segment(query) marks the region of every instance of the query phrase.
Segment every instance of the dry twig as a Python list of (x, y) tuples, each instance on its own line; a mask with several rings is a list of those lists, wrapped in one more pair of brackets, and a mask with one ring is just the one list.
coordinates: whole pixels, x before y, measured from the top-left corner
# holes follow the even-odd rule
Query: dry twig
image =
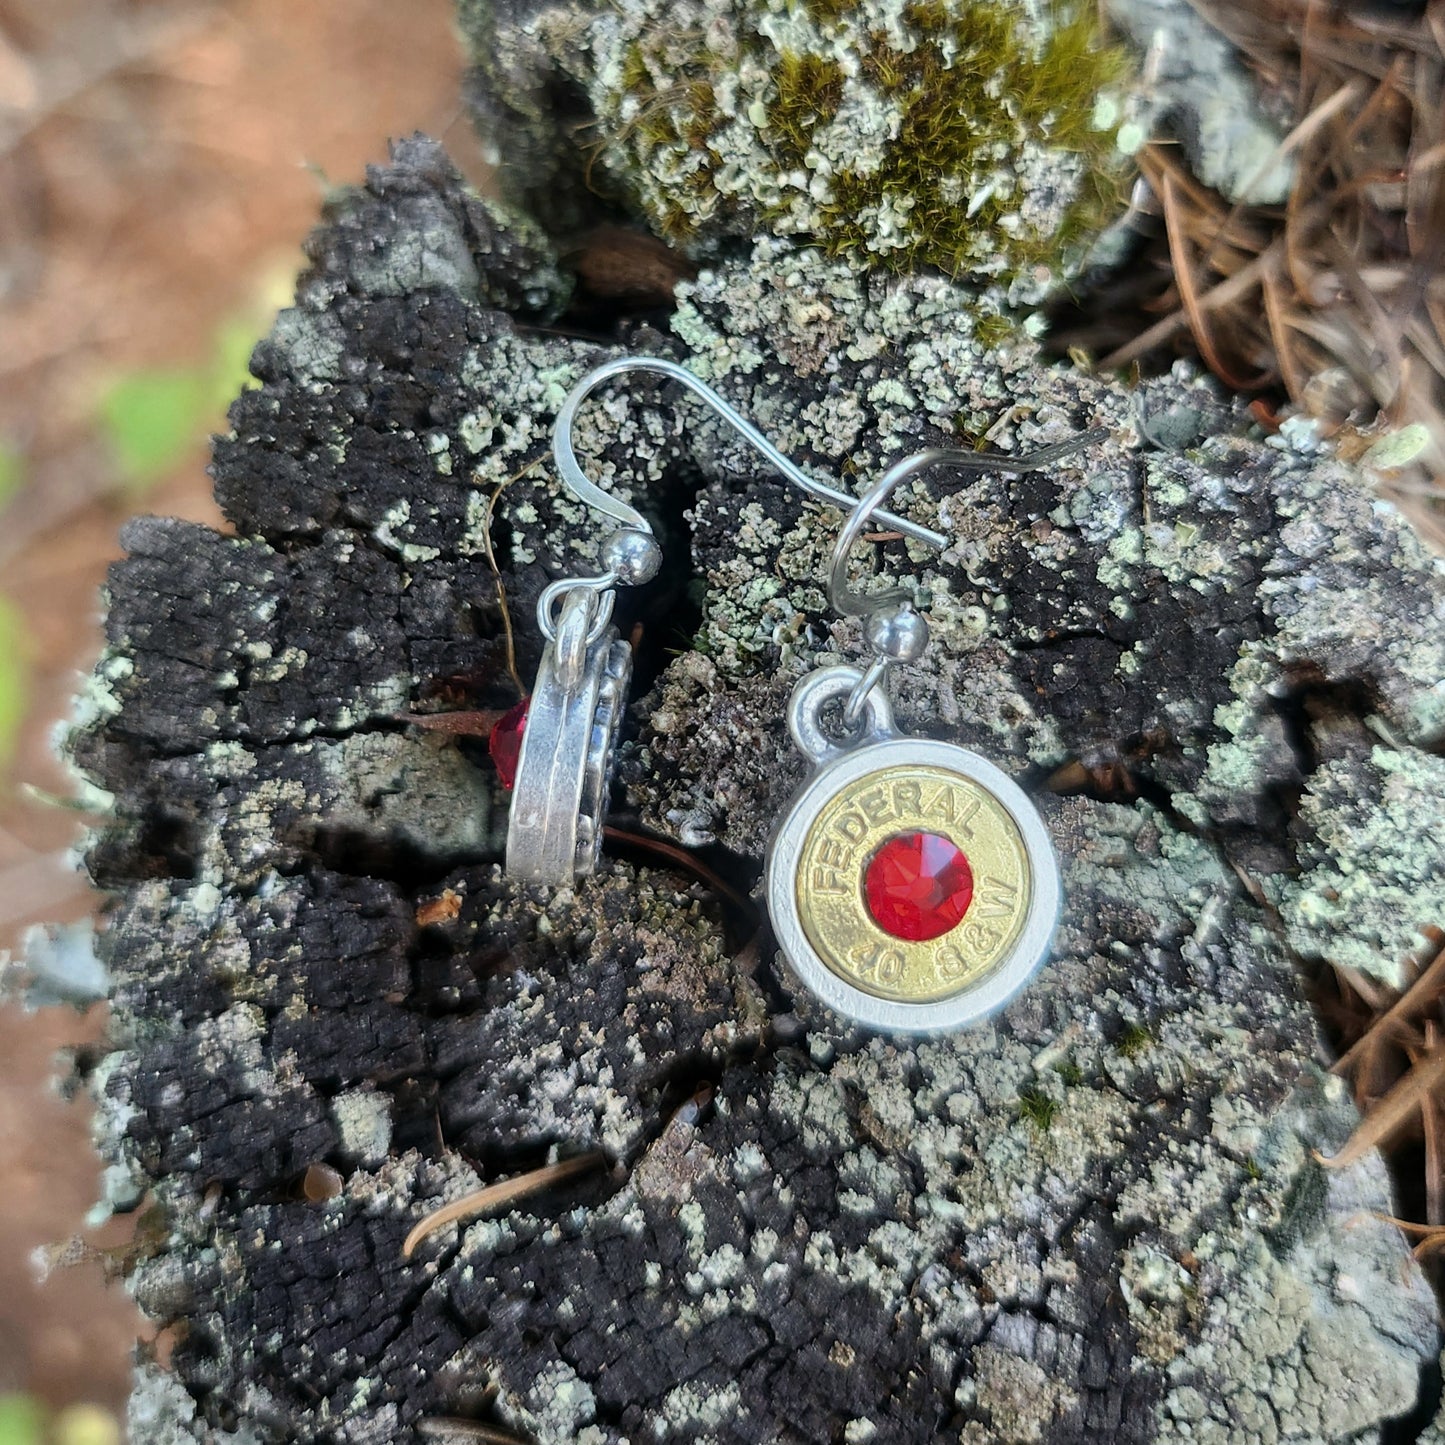
[(745, 914), (753, 917), (757, 911), (751, 900), (737, 890), (693, 852), (667, 840), (625, 830), (608, 824), (604, 829), (604, 836), (609, 840), (650, 852), (667, 859), (694, 875)]
[(519, 674), (516, 661), (515, 640), (506, 592), (495, 555), (492, 538), (492, 524), (496, 505), (503, 491), (534, 469), (543, 460), (540, 454), (514, 474), (506, 478), (493, 489), (487, 500), (482, 538), (485, 554), (492, 576), (503, 623), (507, 668), (520, 696), (526, 696), (527, 690)]
[(417, 1430), (424, 1439), (437, 1442), (441, 1445), (463, 1445), (467, 1442), (474, 1442), (478, 1445), (525, 1445), (524, 1441), (514, 1434), (485, 1423), (458, 1418), (432, 1417), (418, 1421)]
[(1412, 1251), (1417, 1259), (1422, 1261), (1445, 1250), (1445, 1226), (1423, 1224), (1391, 1215), (1377, 1214), (1373, 1217), (1396, 1226), (1404, 1233), (1418, 1239)]

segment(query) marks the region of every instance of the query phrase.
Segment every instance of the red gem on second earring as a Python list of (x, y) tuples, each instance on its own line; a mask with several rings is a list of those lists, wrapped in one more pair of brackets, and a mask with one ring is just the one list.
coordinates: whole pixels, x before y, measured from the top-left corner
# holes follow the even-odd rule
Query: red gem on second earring
[(967, 857), (950, 839), (934, 833), (915, 832), (896, 835), (879, 848), (866, 867), (864, 883), (868, 909), (879, 926), (892, 936), (911, 941), (925, 941), (940, 937), (958, 924), (972, 901), (973, 875)]
[(507, 711), (492, 728), (488, 742), (488, 748), (503, 787), (510, 791), (514, 784), (531, 697), (526, 697)]

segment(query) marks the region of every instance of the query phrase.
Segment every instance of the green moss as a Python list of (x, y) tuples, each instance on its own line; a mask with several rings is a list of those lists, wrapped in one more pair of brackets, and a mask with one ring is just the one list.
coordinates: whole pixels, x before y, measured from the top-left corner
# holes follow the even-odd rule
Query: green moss
[(841, 21), (848, 17), (854, 10), (853, 0), (803, 0), (803, 9), (819, 26), (827, 26)]
[(1014, 322), (1002, 315), (987, 313), (981, 313), (974, 318), (974, 335), (982, 346), (992, 349), (1014, 339), (1018, 333), (1018, 328)]
[(696, 229), (696, 220), (692, 211), (680, 202), (675, 202), (665, 207), (659, 214), (654, 223), (660, 237), (673, 245), (683, 245), (694, 236)]
[[(719, 124), (714, 84), (716, 65), (697, 34), (685, 31), (680, 35), (653, 35), (647, 42), (633, 41), (623, 51), (617, 68), (621, 90), (642, 103), (624, 130), (623, 139), (647, 152), (666, 146), (684, 150), (704, 146)], [(680, 65), (676, 59), (679, 44), (685, 59)], [(659, 86), (658, 76), (667, 77), (667, 83)]]
[(774, 73), (775, 97), (768, 109), (768, 125), (779, 151), (799, 163), (809, 148), (815, 128), (835, 115), (843, 94), (844, 74), (838, 62), (827, 57), (783, 51), (779, 54)]
[(1123, 1031), (1114, 1044), (1115, 1052), (1125, 1058), (1134, 1058), (1146, 1051), (1154, 1043), (1154, 1036), (1150, 1029), (1140, 1023), (1130, 1023)]
[(636, 122), (636, 132), (641, 139), (654, 146), (667, 145), (680, 140), (680, 134), (678, 126), (671, 112), (663, 108), (656, 108), (641, 115)]
[[(1101, 44), (1093, 5), (1084, 0), (1054, 0), (1041, 20), (999, 0), (910, 0), (901, 13), (906, 39), (877, 6), (830, 0), (796, 0), (782, 38), (763, 0), (738, 0), (728, 13), (733, 45), (721, 44), (701, 21), (710, 13), (679, 1), (686, 11), (675, 29), (655, 29), (625, 44), (615, 65), (615, 113), (626, 116), (613, 143), (631, 154), (622, 165), (663, 234), (676, 241), (765, 221), (779, 232), (813, 240), (827, 252), (902, 271), (924, 265), (1009, 279), (1056, 272), (1119, 204), (1121, 161), (1109, 131), (1096, 128), (1096, 101), (1126, 76), (1125, 52)], [(843, 41), (856, 59), (856, 72), (837, 59)], [(848, 123), (820, 140), (820, 132), (845, 111)], [(1005, 340), (1002, 322), (995, 322), (987, 345)], [(697, 189), (679, 199), (679, 184), (697, 177)], [(716, 99), (726, 83), (727, 106)]]
[(648, 64), (646, 52), (640, 43), (634, 42), (626, 48), (621, 62), (619, 77), (622, 88), (627, 91), (636, 94), (642, 93), (652, 85), (651, 71)]
[(1071, 1056), (1055, 1065), (1055, 1072), (1066, 1087), (1076, 1087), (1084, 1081), (1084, 1074), (1082, 1069)]
[(869, 36), (871, 48), (859, 58), (863, 75), (885, 95), (893, 93), (904, 84), (913, 72), (909, 59), (909, 53), (899, 51), (893, 48), (887, 33), (880, 31)]
[(903, 15), (910, 28), (924, 35), (937, 34), (947, 29), (953, 21), (954, 15), (944, 0), (914, 0), (903, 7)]
[[(924, 41), (908, 53), (881, 46), (863, 65), (883, 95), (902, 107), (899, 135), (881, 167), (867, 174), (849, 173), (837, 187), (835, 203), (827, 209), (823, 241), (834, 252), (867, 243), (868, 220), (877, 207), (907, 202), (914, 236), (887, 256), (898, 270), (931, 263), (953, 274), (972, 269), (980, 233), (996, 234), (1011, 270), (1052, 261), (1098, 225), (1117, 200), (1112, 168), (1112, 137), (1092, 129), (1095, 97), (1124, 76), (1126, 63), (1122, 52), (1099, 47), (1093, 15), (1086, 8), (1069, 17), (1056, 5), (1062, 23), (1036, 55), (1019, 46), (1016, 19), (1006, 7), (976, 4), (955, 12), (939, 0), (919, 0), (905, 9), (905, 18)], [(1018, 224), (1017, 197), (997, 188), (992, 157), (1000, 141), (1012, 147), (1034, 140), (1081, 156), (1086, 163), (1078, 197), (1049, 234)]]
[(1033, 1125), (1040, 1133), (1047, 1132), (1057, 1115), (1058, 1103), (1042, 1091), (1034, 1087), (1026, 1087), (1020, 1090), (1018, 1097), (1019, 1117)]
[(685, 101), (686, 121), (682, 132), (692, 147), (703, 147), (719, 121), (713, 84), (706, 79), (695, 79), (687, 84)]

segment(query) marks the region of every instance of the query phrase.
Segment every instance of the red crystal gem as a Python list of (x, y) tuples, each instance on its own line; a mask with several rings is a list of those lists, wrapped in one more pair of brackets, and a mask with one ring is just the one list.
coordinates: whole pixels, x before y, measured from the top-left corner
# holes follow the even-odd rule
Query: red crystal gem
[(884, 843), (871, 858), (865, 870), (865, 894), (869, 910), (877, 924), (890, 935), (910, 941), (927, 941), (941, 936), (959, 924), (973, 897), (973, 874), (966, 855), (949, 839), (935, 833), (911, 832), (896, 835)]
[(523, 735), (527, 718), (530, 701), (528, 696), (507, 711), (494, 726), (489, 736), (488, 748), (503, 787), (510, 791), (514, 785)]

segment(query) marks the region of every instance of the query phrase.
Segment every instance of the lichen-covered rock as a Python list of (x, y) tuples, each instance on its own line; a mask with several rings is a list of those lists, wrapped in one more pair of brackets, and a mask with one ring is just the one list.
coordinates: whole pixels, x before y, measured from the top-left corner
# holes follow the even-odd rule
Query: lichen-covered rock
[[(441, 148), (420, 134), (393, 144), (394, 166), (372, 168), (365, 191), (346, 193), (331, 215), (329, 263), (322, 257), (313, 283), (324, 286), (324, 273), (373, 295), (398, 295), (439, 286), (515, 314), (551, 317), (566, 302), (571, 283), (557, 265), (547, 239), (529, 215), (468, 189), (451, 208), (437, 205), (438, 185), (455, 185), (455, 173)], [(283, 320), (276, 335), (287, 344), (298, 370), (305, 371), (307, 345), (316, 348), (312, 363), (320, 374), (341, 360), (345, 346), (326, 320), (304, 312), (290, 313), (289, 323), (301, 328), (292, 335)], [(385, 241), (378, 245), (378, 214), (405, 220)]]
[(1141, 135), (1163, 134), (1181, 143), (1192, 175), (1233, 202), (1254, 205), (1283, 205), (1296, 177), (1293, 156), (1281, 148), (1290, 129), (1292, 99), (1266, 91), (1259, 76), (1247, 69), (1236, 49), (1189, 0), (1104, 0), (1106, 16), (1148, 56), (1149, 84), (1135, 97), (1137, 110), (1128, 123)]
[[(1209, 387), (1181, 372), (1133, 391), (1039, 363), (1027, 341), (990, 349), (964, 291), (940, 277), (871, 278), (817, 250), (768, 239), (688, 286), (670, 335), (630, 329), (625, 345), (681, 356), (812, 469), (866, 477), (910, 449), (981, 437), (1019, 448), (1101, 424), (1109, 439), (1047, 476), (922, 479), (898, 504), (953, 539), (941, 557), (883, 545), (879, 567), (923, 585), (936, 642), (895, 690), (907, 726), (984, 750), (1036, 791), (1065, 867), (1067, 907), (1052, 961), (1003, 1014), (981, 1027), (926, 1042), (868, 1036), (823, 1013), (690, 870), (619, 848), (588, 883), (544, 895), (503, 882), (484, 753), (406, 725), (399, 713), (512, 701), (486, 522), (527, 671), (539, 649), (528, 618), (544, 584), (595, 563), (598, 529), (545, 466), (548, 427), (569, 386), (607, 349), (519, 325), (480, 301), (493, 258), (468, 265), (470, 199), (432, 151), (384, 169), (312, 243), (315, 270), (254, 362), (262, 385), (239, 400), (215, 458), (216, 491), (238, 536), (148, 522), (112, 575), (108, 643), (72, 750), (115, 808), (88, 857), (117, 900), (98, 947), (113, 976), (112, 1050), (92, 1073), (113, 1200), (156, 1209), (130, 1283), (149, 1315), (177, 1327), (172, 1376), (146, 1371), (131, 1413), (169, 1442), (400, 1442), (428, 1417), (482, 1418), (546, 1445), (676, 1441), (1380, 1441), (1438, 1349), (1433, 1300), (1392, 1229), (1378, 1160), (1330, 1177), (1316, 1163), (1353, 1125), (1340, 1084), (1327, 1076), (1290, 947), (1327, 956), (1333, 933), (1309, 925), (1304, 900), (1346, 874), (1371, 917), (1347, 938), (1352, 958), (1410, 933), (1401, 893), (1415, 863), (1397, 816), (1422, 804), (1440, 732), (1442, 582), (1399, 523), (1335, 463), (1259, 442)], [(588, 468), (655, 516), (670, 567), (622, 607), (642, 629), (638, 691), (621, 771), (624, 804), (748, 888), (800, 770), (782, 719), (791, 682), (815, 664), (858, 655), (857, 627), (826, 615), (820, 570), (839, 521), (767, 475), (731, 435), (661, 383), (638, 381), (585, 408), (576, 440)], [(400, 1254), (422, 1213), (488, 1179), (595, 1148), (610, 1167)], [(340, 1195), (311, 1203), (300, 1182), (321, 1161), (341, 1174)], [(407, 286), (377, 257), (451, 256)], [(1389, 836), (1391, 872), (1372, 876), (1369, 852)]]
[(1417, 945), (1412, 926), (1445, 917), (1445, 760), (1429, 754), (1354, 739), (1346, 754), (1323, 761), (1312, 775), (1300, 805), (1296, 874), (1269, 879), (1269, 891), (1280, 907), (1292, 947), (1304, 956), (1323, 958), (1381, 976), (1398, 987), (1403, 983), (1392, 963), (1403, 962), (1404, 951)]
[[(826, 0), (633, 0), (600, 8), (574, 0), (543, 6), (465, 0), (460, 11), (486, 85), (482, 123), (504, 157), (518, 132), (529, 156), (547, 148), (537, 131), (548, 123), (540, 96), (566, 88), (584, 97), (598, 134), (588, 178), (613, 189), (661, 235), (701, 253), (758, 231), (809, 238), (829, 253), (898, 270), (926, 264), (1000, 285), (1013, 298), (1037, 298), (1078, 265), (1106, 221), (1118, 214), (1125, 161), (1114, 140), (1126, 110), (1124, 53), (1103, 43), (1088, 4), (1013, 5), (991, 0), (869, 0), (854, 6)], [(528, 205), (552, 213), (548, 171), (509, 168)]]

